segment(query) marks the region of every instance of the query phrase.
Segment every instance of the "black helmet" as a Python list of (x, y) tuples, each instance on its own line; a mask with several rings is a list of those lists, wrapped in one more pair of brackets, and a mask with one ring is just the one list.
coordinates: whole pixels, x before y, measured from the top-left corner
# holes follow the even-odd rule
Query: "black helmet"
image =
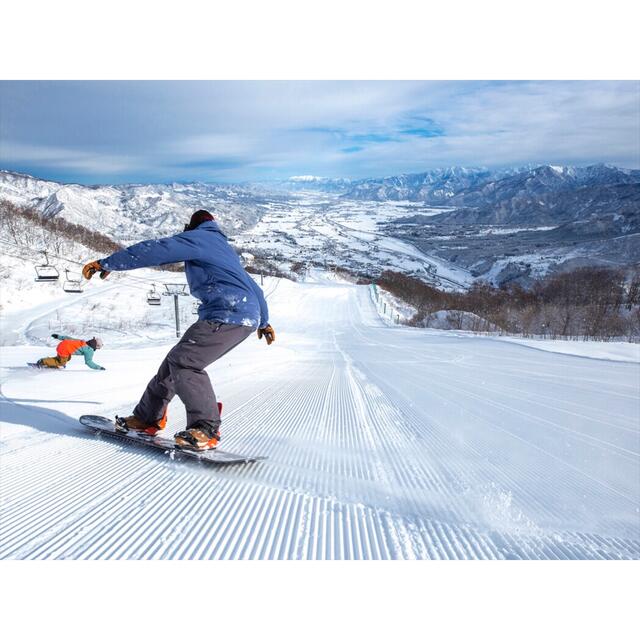
[(101, 338), (97, 337), (93, 337), (92, 339), (88, 340), (87, 341), (88, 346), (95, 350), (103, 347), (103, 342)]
[(184, 231), (195, 230), (201, 223), (208, 221), (213, 221), (214, 217), (211, 213), (205, 210), (199, 210), (192, 214), (192, 215), (189, 223), (184, 227)]

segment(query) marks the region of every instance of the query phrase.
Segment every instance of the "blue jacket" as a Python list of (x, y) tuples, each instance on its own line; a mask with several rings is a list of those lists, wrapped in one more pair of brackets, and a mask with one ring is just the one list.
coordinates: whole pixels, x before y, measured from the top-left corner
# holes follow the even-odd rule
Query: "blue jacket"
[(195, 229), (167, 238), (143, 241), (113, 254), (107, 258), (99, 260), (101, 266), (108, 271), (120, 271), (184, 261), (187, 281), (192, 295), (201, 301), (198, 312), (200, 320), (210, 320), (224, 323), (264, 328), (269, 322), (267, 305), (262, 290), (243, 268), (237, 255), (215, 221), (208, 221), (201, 224)]

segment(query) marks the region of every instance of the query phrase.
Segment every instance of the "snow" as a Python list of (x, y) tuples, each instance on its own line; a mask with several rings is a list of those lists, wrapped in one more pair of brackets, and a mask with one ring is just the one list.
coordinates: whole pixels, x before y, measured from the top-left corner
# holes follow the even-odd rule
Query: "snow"
[[(0, 277), (4, 277), (0, 299), (0, 345), (13, 345), (27, 342), (45, 344), (52, 332), (57, 332), (62, 323), (67, 329), (67, 333), (86, 334), (97, 331), (112, 344), (134, 344), (142, 340), (165, 340), (175, 326), (173, 300), (161, 295), (161, 306), (151, 306), (146, 303), (146, 295), (155, 286), (158, 293), (165, 292), (164, 283), (185, 283), (184, 274), (154, 271), (146, 268), (126, 273), (112, 273), (104, 283), (96, 277), (89, 282), (83, 281), (81, 294), (69, 294), (64, 291), (65, 267), (73, 268), (72, 277), (79, 277), (83, 257), (87, 260), (87, 252), (74, 243), (70, 243), (66, 259), (55, 258), (51, 260), (62, 274), (58, 282), (36, 282), (33, 265), (41, 261), (37, 253), (23, 248), (24, 258), (17, 257), (18, 248), (9, 246), (7, 252), (0, 255)], [(192, 296), (180, 297), (181, 322), (183, 326), (193, 321), (192, 306), (196, 301)]]
[[(435, 335), (444, 330), (447, 335), (462, 338), (482, 338), (515, 344), (534, 349), (578, 357), (640, 364), (640, 344), (626, 341), (567, 340), (543, 338), (528, 338), (500, 335), (497, 327), (491, 329), (491, 325), (485, 320), (473, 313), (463, 311), (441, 310), (428, 315), (429, 329), (420, 328), (415, 330), (426, 332), (430, 335)], [(388, 324), (405, 324), (414, 317), (417, 309), (384, 289), (371, 287), (371, 297), (382, 321)], [(454, 325), (461, 325), (460, 330)], [(473, 327), (480, 327), (476, 331)]]
[[(243, 250), (255, 253), (262, 251), (281, 261), (313, 262), (317, 264), (327, 263), (358, 271), (377, 274), (382, 268), (411, 273), (427, 281), (449, 289), (464, 289), (474, 280), (470, 272), (440, 258), (425, 254), (412, 244), (387, 235), (380, 226), (385, 223), (412, 214), (402, 203), (354, 201), (323, 194), (302, 193), (297, 198), (273, 205), (255, 226), (238, 234), (233, 241)], [(443, 209), (434, 210), (423, 207), (420, 213), (442, 213)]]
[(502, 337), (501, 339), (532, 348), (575, 356), (622, 362), (631, 362), (640, 364), (640, 344), (617, 341), (604, 342), (598, 341), (584, 341), (552, 340), (525, 338)]
[[(5, 317), (3, 330), (14, 334), (13, 345), (2, 347), (0, 447), (0, 558), (146, 558), (168, 559), (555, 558), (568, 559), (640, 558), (639, 485), (640, 365), (528, 348), (512, 340), (390, 325), (379, 317), (368, 286), (355, 286), (316, 270), (303, 284), (269, 278), (264, 281), (277, 341), (269, 347), (252, 336), (208, 370), (223, 404), (222, 447), (231, 451), (268, 456), (268, 461), (218, 470), (178, 462), (150, 450), (123, 445), (88, 434), (76, 421), (84, 413), (112, 414), (129, 412), (174, 340), (169, 316), (153, 328), (144, 327), (145, 296), (131, 297), (125, 281), (94, 282), (77, 298), (53, 296)], [(66, 332), (91, 304), (110, 310), (102, 319), (108, 339), (95, 358), (107, 371), (90, 371), (76, 358), (62, 371), (30, 371), (23, 364), (49, 353), (54, 343), (43, 344), (50, 325)], [(185, 427), (184, 409), (176, 399), (169, 408), (170, 432)], [(137, 317), (137, 335), (117, 331), (118, 322)], [(579, 349), (590, 343), (562, 343)]]
[[(546, 255), (535, 253), (522, 254), (499, 259), (495, 261), (490, 270), (483, 274), (482, 278), (488, 282), (495, 282), (503, 270), (511, 264), (517, 264), (529, 268), (531, 277), (542, 277), (546, 276), (550, 269), (557, 265), (558, 260), (555, 255), (549, 255), (553, 251), (547, 251)], [(565, 260), (571, 255), (564, 252)]]
[[(283, 263), (302, 262), (324, 263), (328, 258), (330, 264), (376, 275), (381, 268), (407, 272), (446, 289), (464, 289), (474, 280), (470, 272), (440, 258), (423, 253), (411, 244), (389, 236), (384, 229), (384, 223), (418, 213), (425, 216), (440, 214), (450, 209), (428, 207), (416, 202), (368, 202), (348, 200), (332, 194), (307, 192), (276, 196), (261, 191), (195, 183), (182, 185), (133, 185), (89, 187), (43, 181), (26, 175), (0, 171), (0, 196), (18, 205), (30, 205), (45, 216), (59, 216), (73, 223), (107, 235), (125, 245), (157, 236), (160, 227), (167, 236), (181, 230), (193, 210), (205, 207), (213, 212), (232, 242), (240, 251), (255, 254), (261, 250), (272, 259)], [(293, 182), (304, 184), (326, 179), (313, 176), (297, 176)]]
[(436, 329), (449, 330), (453, 330), (458, 329), (474, 331), (496, 331), (497, 327), (476, 314), (466, 311), (451, 309), (440, 310), (430, 314), (424, 320), (425, 326)]
[[(571, 356), (616, 362), (622, 362), (640, 364), (640, 344), (618, 341), (591, 341), (536, 338), (527, 338), (499, 335), (490, 333), (430, 327), (431, 328), (420, 330), (432, 335), (442, 332), (449, 336), (454, 336), (461, 339), (470, 338), (475, 340), (480, 339), (511, 343), (522, 347)], [(442, 311), (432, 315), (442, 314)]]
[(319, 176), (307, 175), (301, 175), (299, 176), (292, 176), (288, 179), (293, 182), (308, 182), (321, 181), (327, 179)]
[(193, 211), (204, 207), (214, 213), (222, 228), (228, 232), (233, 232), (256, 222), (260, 216), (264, 200), (253, 193), (228, 186), (193, 183), (181, 185), (132, 185), (88, 187), (76, 184), (64, 184), (42, 180), (26, 175), (0, 170), (0, 197), (20, 206), (31, 206), (47, 217), (60, 216), (68, 221), (107, 235), (119, 242), (128, 244), (152, 237), (157, 237), (157, 228), (162, 228), (168, 236), (181, 230)]
[[(476, 235), (482, 236), (485, 235), (509, 235), (514, 233), (518, 233), (532, 231), (548, 231), (557, 228), (556, 226), (540, 226), (536, 227), (519, 227), (497, 228), (496, 227), (486, 228), (478, 231)], [(444, 236), (440, 238), (446, 238)]]
[(416, 308), (386, 290), (376, 286), (371, 286), (371, 294), (373, 302), (376, 306), (381, 318), (388, 324), (404, 324), (411, 320), (417, 311)]

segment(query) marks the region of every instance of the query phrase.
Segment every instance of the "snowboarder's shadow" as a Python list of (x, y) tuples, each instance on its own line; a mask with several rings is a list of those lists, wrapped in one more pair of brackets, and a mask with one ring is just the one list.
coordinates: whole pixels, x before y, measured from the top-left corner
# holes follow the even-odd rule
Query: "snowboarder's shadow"
[(72, 400), (59, 400), (26, 398), (9, 398), (0, 396), (0, 402), (5, 402), (7, 401), (15, 403), (32, 403), (36, 404), (41, 403), (58, 403), (81, 404), (94, 404), (98, 405), (103, 403), (96, 401)]
[[(9, 398), (0, 394), (0, 421), (11, 424), (31, 427), (41, 432), (85, 439), (91, 439), (95, 437), (84, 431), (79, 422), (66, 414), (53, 409), (24, 404), (26, 402), (45, 402), (32, 399)], [(5, 434), (5, 444), (12, 438), (9, 432)]]

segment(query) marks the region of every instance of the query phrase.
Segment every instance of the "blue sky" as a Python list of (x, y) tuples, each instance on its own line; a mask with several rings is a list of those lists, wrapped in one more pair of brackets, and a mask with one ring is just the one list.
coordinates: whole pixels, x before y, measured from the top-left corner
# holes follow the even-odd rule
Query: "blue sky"
[(602, 162), (633, 168), (640, 166), (640, 82), (631, 81), (547, 82), (381, 81), (112, 81), (24, 82), (4, 81), (0, 83), (0, 168), (25, 172), (48, 179), (87, 184), (138, 182), (206, 181), (230, 182), (281, 179), (297, 174), (357, 178), (410, 173), (450, 165), (498, 167), (540, 163), (581, 165)]

